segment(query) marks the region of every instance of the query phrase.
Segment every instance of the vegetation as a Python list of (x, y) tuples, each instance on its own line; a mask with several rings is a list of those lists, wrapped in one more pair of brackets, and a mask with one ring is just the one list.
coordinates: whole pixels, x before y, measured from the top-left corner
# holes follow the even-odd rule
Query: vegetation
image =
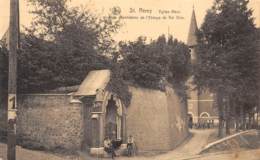
[(107, 90), (117, 94), (118, 96), (122, 101), (127, 108), (129, 106), (131, 101), (132, 95), (129, 91), (127, 82), (123, 79), (123, 75), (122, 77), (124, 71), (123, 70), (121, 67), (121, 65), (117, 63), (114, 63), (111, 68), (112, 72), (111, 79), (107, 86)]
[(5, 46), (4, 42), (1, 42), (0, 40), (0, 92), (1, 90), (0, 96), (1, 95), (0, 99), (1, 102), (6, 102), (1, 98), (5, 98), (7, 97), (3, 97), (3, 94), (2, 96), (1, 93), (5, 92), (7, 93), (7, 89), (8, 83), (7, 85), (8, 80), (7, 82), (8, 68), (8, 52)]
[[(131, 96), (126, 83), (130, 82), (135, 85), (147, 88), (158, 89), (164, 90), (166, 80), (174, 86), (179, 95), (186, 99), (185, 82), (189, 76), (191, 67), (189, 49), (185, 44), (176, 40), (171, 35), (168, 40), (163, 35), (152, 41), (147, 44), (144, 37), (139, 37), (135, 42), (119, 42), (120, 49), (117, 53), (112, 35), (119, 29), (120, 25), (119, 17), (120, 13), (120, 9), (116, 8), (112, 9), (108, 16), (104, 17), (99, 17), (94, 15), (89, 11), (84, 8), (72, 8), (68, 7), (68, 0), (53, 1), (37, 0), (29, 0), (30, 4), (35, 7), (32, 13), (35, 17), (32, 23), (21, 36), (21, 43), (18, 58), (18, 93), (30, 93), (45, 92), (60, 87), (76, 85), (80, 84), (89, 71), (96, 69), (111, 69), (112, 73), (111, 80), (108, 85), (107, 89), (118, 94), (126, 106), (130, 105)], [(119, 55), (123, 56), (122, 61), (117, 61)], [(113, 16), (113, 19), (108, 18)]]
[[(110, 60), (106, 57), (114, 51), (112, 34), (115, 33), (120, 26), (119, 19), (111, 19), (104, 17), (100, 18), (92, 14), (87, 10), (83, 8), (69, 8), (67, 4), (67, 0), (54, 1), (36, 0), (28, 0), (34, 7), (33, 13), (35, 18), (30, 27), (26, 28), (26, 33), (21, 38), (21, 52), (19, 56), (19, 74), (18, 79), (19, 92), (41, 92), (63, 86), (67, 86), (80, 84), (90, 70), (108, 68), (110, 65)], [(119, 16), (120, 12), (115, 9), (109, 14), (114, 17)]]
[(208, 11), (204, 21), (198, 34), (199, 40), (199, 44), (197, 48), (198, 57), (198, 61), (195, 72), (195, 83), (202, 88), (209, 88), (212, 92), (216, 94), (219, 113), (219, 136), (223, 137), (225, 133), (229, 134), (230, 122), (235, 119), (237, 128), (244, 129), (246, 128), (246, 114), (251, 120), (254, 109), (258, 104), (258, 82), (258, 56), (256, 52), (256, 45), (255, 28), (252, 16), (252, 10), (247, 8), (248, 0), (215, 0), (213, 7)]
[(123, 76), (124, 80), (131, 82), (139, 86), (147, 88), (164, 90), (165, 80), (169, 81), (179, 91), (178, 93), (184, 98), (186, 98), (185, 83), (189, 76), (191, 68), (191, 63), (190, 59), (189, 48), (183, 43), (178, 41), (171, 36), (169, 37), (168, 42), (164, 35), (158, 37), (158, 39), (147, 43), (145, 37), (140, 37), (135, 41), (126, 43), (120, 42), (120, 53), (123, 55), (124, 59), (121, 63), (121, 65), (124, 71)]

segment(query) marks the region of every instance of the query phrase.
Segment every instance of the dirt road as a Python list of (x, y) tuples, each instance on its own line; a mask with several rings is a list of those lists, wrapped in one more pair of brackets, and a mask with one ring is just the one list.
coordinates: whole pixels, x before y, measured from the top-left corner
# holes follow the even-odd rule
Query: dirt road
[[(192, 135), (193, 135), (191, 139), (187, 140), (187, 142), (186, 142), (172, 151), (170, 151), (167, 153), (151, 157), (150, 156), (148, 157), (141, 156), (130, 158), (133, 160), (174, 160), (179, 159), (192, 157), (197, 154), (199, 153), (203, 146), (205, 146), (207, 143), (208, 138), (210, 134), (214, 132), (213, 128), (209, 130), (193, 130), (191, 131)], [(125, 160), (125, 157), (119, 157), (118, 160)]]
[[(116, 160), (192, 160), (231, 160), (260, 160), (260, 149), (257, 150), (239, 151), (231, 153), (223, 153), (225, 152), (218, 153), (214, 153), (201, 155), (197, 155), (200, 151), (205, 144), (206, 146), (209, 135), (215, 131), (213, 130), (192, 130), (193, 137), (188, 140), (183, 144), (174, 150), (164, 154), (153, 156), (139, 156), (128, 158), (130, 157), (116, 157)], [(28, 150), (17, 146), (17, 159), (20, 160), (109, 160), (109, 158), (102, 158), (84, 157), (68, 157), (59, 155), (55, 155), (50, 153), (40, 151), (36, 151)], [(0, 143), (0, 159), (6, 160), (6, 144)]]
[[(206, 145), (207, 140), (208, 136), (215, 130), (194, 130), (193, 132), (192, 130), (193, 137), (190, 139), (185, 143), (173, 151), (171, 151), (167, 153), (155, 156), (151, 156), (147, 157), (143, 156), (133, 157), (130, 159), (135, 160), (147, 160), (154, 159), (159, 160), (157, 159), (164, 160), (169, 160), (190, 156), (197, 154), (204, 145)], [(22, 148), (17, 146), (17, 157), (19, 157), (19, 160), (27, 160), (31, 159), (40, 160), (77, 160), (80, 158), (72, 157), (62, 157), (59, 155), (54, 155), (46, 152), (38, 151), (34, 151)], [(0, 143), (0, 158), (2, 158), (6, 160), (6, 144), (4, 144)], [(121, 160), (129, 159), (131, 158), (125, 157), (119, 157), (116, 159)], [(90, 159), (97, 159), (88, 157), (84, 159), (92, 160)]]
[[(60, 156), (52, 154), (45, 152), (40, 151), (36, 151), (25, 149), (21, 147), (17, 146), (16, 149), (16, 154), (17, 160), (79, 160), (79, 158), (73, 157)], [(2, 143), (0, 143), (0, 160), (7, 160), (6, 154), (7, 152), (7, 145)]]

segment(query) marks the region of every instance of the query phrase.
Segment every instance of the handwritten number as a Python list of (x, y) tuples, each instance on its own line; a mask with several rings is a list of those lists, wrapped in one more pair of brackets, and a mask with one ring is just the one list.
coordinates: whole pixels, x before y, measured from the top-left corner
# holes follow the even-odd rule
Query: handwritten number
[(15, 96), (11, 97), (13, 98), (9, 98), (11, 99), (9, 100), (12, 105), (12, 109), (15, 109)]

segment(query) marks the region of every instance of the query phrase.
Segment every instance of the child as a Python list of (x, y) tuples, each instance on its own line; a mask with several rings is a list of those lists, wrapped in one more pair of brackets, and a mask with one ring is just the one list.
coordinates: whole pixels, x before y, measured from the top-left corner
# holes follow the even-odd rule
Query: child
[(134, 144), (134, 139), (132, 135), (130, 135), (127, 140), (127, 146), (128, 156), (131, 156), (133, 154)]
[(113, 146), (109, 137), (106, 137), (104, 140), (104, 149), (107, 153), (111, 153), (112, 155), (112, 159), (114, 159), (115, 155), (116, 155), (114, 150)]

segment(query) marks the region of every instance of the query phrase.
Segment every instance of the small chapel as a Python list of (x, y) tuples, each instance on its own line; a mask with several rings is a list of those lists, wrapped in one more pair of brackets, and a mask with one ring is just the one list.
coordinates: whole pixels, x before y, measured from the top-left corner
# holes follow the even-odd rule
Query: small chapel
[(17, 120), (17, 143), (22, 146), (37, 149), (55, 150), (56, 149), (74, 152), (80, 151), (87, 152), (94, 156), (104, 156), (104, 138), (107, 137), (122, 142), (117, 152), (124, 156), (126, 149), (126, 142), (129, 135), (133, 135), (139, 154), (152, 152), (155, 153), (167, 152), (175, 148), (179, 145), (189, 136), (189, 132), (187, 122), (187, 102), (183, 101), (176, 93), (171, 85), (167, 83), (165, 85), (165, 91), (149, 89), (129, 85), (129, 90), (132, 95), (131, 101), (129, 106), (124, 105), (117, 94), (108, 91), (106, 88), (110, 80), (111, 74), (111, 70), (94, 70), (89, 73), (79, 86), (66, 87), (60, 91), (45, 93), (29, 94), (19, 94), (17, 102), (19, 107)]

